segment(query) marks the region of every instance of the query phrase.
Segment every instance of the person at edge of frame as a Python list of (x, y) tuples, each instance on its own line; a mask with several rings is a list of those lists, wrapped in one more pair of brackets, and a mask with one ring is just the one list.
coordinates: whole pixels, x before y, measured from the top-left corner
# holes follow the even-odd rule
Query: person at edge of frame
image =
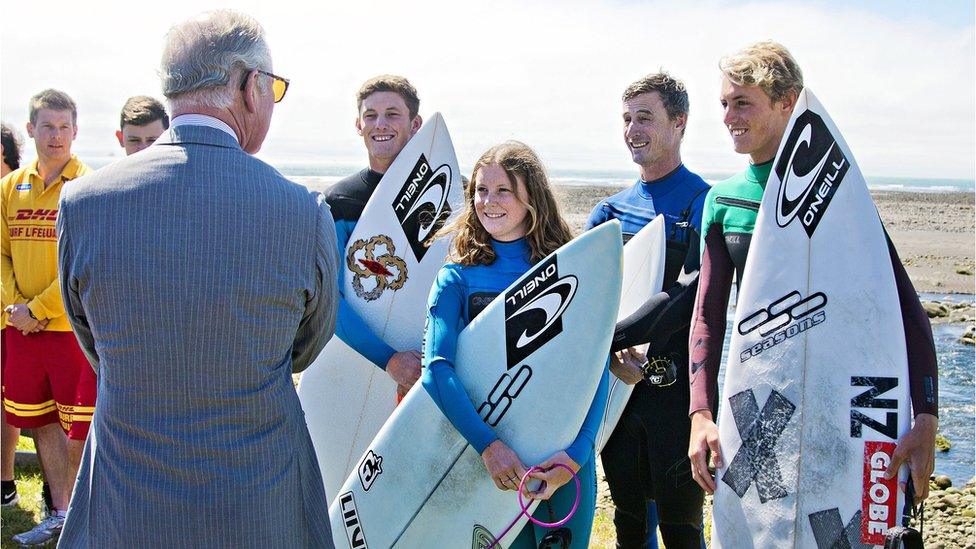
[[(714, 421), (714, 408), (718, 399), (718, 376), (721, 365), (727, 308), (733, 277), (741, 281), (761, 200), (778, 149), (804, 83), (801, 69), (789, 51), (777, 42), (768, 41), (752, 44), (719, 62), (723, 76), (720, 95), (725, 121), (736, 153), (749, 155), (749, 165), (745, 171), (713, 186), (706, 199), (703, 217), (701, 274), (695, 308), (695, 320), (689, 342), (691, 403), (689, 410), (692, 425), (688, 451), (695, 480), (709, 493), (714, 493), (717, 484), (709, 468), (709, 455), (716, 467), (722, 467), (726, 457), (720, 453), (718, 428)], [(938, 383), (936, 353), (930, 324), (911, 282), (889, 238), (888, 247), (902, 313), (908, 357), (910, 391), (914, 420), (911, 430), (899, 440), (885, 475), (889, 479), (897, 475), (899, 466), (908, 463), (918, 502), (928, 496), (930, 476), (934, 468), (934, 443), (938, 425)]]

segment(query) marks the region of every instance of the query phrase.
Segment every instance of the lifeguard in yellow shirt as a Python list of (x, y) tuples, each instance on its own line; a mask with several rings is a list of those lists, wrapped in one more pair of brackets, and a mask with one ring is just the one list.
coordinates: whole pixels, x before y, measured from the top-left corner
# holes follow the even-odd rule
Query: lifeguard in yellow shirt
[(32, 429), (39, 457), (51, 489), (52, 505), (49, 516), (30, 531), (12, 537), (24, 546), (46, 543), (60, 534), (94, 409), (97, 383), (93, 369), (82, 352), (66, 319), (58, 279), (55, 223), (62, 186), (92, 171), (71, 154), (71, 145), (77, 134), (77, 109), (72, 99), (61, 91), (50, 89), (39, 93), (30, 99), (27, 133), (35, 142), (37, 161), (10, 173), (0, 181), (2, 200), (2, 343), (5, 348), (5, 362), (3, 374), (3, 408), (8, 423), (15, 427)]

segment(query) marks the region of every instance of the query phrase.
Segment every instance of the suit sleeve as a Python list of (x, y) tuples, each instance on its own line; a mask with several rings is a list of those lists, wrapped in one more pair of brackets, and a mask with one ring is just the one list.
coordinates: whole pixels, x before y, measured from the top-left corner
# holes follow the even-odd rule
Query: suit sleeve
[(905, 337), (909, 372), (909, 382), (913, 414), (926, 413), (938, 416), (938, 379), (936, 351), (930, 323), (911, 281), (900, 259), (894, 246), (886, 232), (886, 239), (898, 293)]
[(9, 176), (0, 181), (0, 191), (2, 195), (0, 199), (0, 223), (2, 223), (0, 238), (0, 248), (2, 248), (2, 264), (0, 268), (2, 272), (2, 280), (0, 283), (0, 309), (14, 304), (26, 302), (26, 298), (21, 294), (17, 285), (13, 267), (10, 244), (10, 238), (7, 215), (8, 199), (10, 180)]
[(432, 289), (428, 304), (427, 323), (423, 353), (422, 385), (447, 418), (469, 443), (480, 453), (498, 437), (479, 415), (455, 372), (457, 338), (463, 327), (463, 308), (464, 300), (460, 277), (452, 268), (442, 268)]
[(647, 355), (657, 355), (664, 351), (663, 347), (673, 335), (689, 326), (694, 307), (699, 278), (700, 262), (698, 232), (689, 226), (690, 233), (687, 252), (682, 269), (675, 283), (666, 290), (654, 295), (636, 311), (617, 324), (611, 349), (615, 351), (645, 343), (650, 343)]
[(335, 225), (328, 205), (320, 194), (313, 193), (317, 204), (317, 226), (315, 248), (316, 283), (313, 293), (307, 296), (306, 310), (297, 330), (292, 352), (292, 368), (295, 373), (305, 370), (318, 355), (332, 336), (335, 328), (336, 308), (338, 300), (337, 275), (339, 258), (337, 253)]
[(56, 230), (58, 241), (58, 252), (59, 288), (62, 293), (61, 299), (64, 305), (64, 312), (78, 341), (80, 347), (97, 373), (99, 360), (91, 328), (88, 323), (80, 296), (79, 281), (73, 274), (74, 262), (75, 257), (71, 246), (67, 207), (63, 199), (59, 206), (59, 212), (56, 223)]
[(345, 274), (345, 269), (341, 268), (341, 262), (345, 260), (344, 256), (348, 241), (355, 224), (349, 221), (343, 220), (335, 224), (335, 229), (337, 234), (336, 245), (339, 256), (340, 266), (337, 270), (336, 277), (339, 292), (338, 309), (336, 320), (336, 335), (344, 342), (362, 355), (381, 369), (385, 370), (386, 364), (396, 351), (377, 336), (347, 301), (344, 294), (344, 287), (342, 278)]

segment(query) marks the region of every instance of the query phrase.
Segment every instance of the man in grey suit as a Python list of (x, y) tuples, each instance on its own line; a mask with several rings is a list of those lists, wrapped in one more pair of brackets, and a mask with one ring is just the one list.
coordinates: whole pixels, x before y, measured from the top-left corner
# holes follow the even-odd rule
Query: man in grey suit
[(307, 367), (333, 334), (338, 260), (333, 219), (323, 198), (286, 179), (270, 166), (252, 157), (265, 139), (275, 102), (282, 100), (288, 81), (274, 75), (262, 28), (253, 18), (231, 11), (215, 11), (181, 23), (169, 31), (161, 65), (162, 86), (174, 116), (170, 130), (153, 145), (65, 188), (58, 220), (60, 278), (67, 315), (98, 375), (100, 398), (61, 540), (61, 547), (333, 547), (321, 475), (290, 374)]

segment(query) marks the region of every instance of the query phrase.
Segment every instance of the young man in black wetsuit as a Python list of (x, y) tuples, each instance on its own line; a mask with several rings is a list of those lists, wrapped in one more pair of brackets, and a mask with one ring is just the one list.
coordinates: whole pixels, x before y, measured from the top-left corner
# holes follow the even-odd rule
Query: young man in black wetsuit
[[(422, 119), (419, 113), (419, 99), (416, 89), (405, 77), (391, 75), (381, 75), (364, 82), (357, 94), (357, 116), (355, 124), (358, 133), (363, 139), (368, 155), (369, 167), (334, 184), (325, 195), (336, 223), (337, 238), (340, 257), (344, 258), (346, 245), (366, 204), (384, 174), (410, 139), (421, 127)], [(342, 286), (340, 279), (340, 302), (336, 323), (336, 335), (351, 347), (389, 374), (398, 386), (398, 395), (402, 397), (419, 378), (421, 365), (419, 349), (397, 352), (374, 333), (357, 313), (350, 307), (341, 294)]]
[[(635, 163), (640, 167), (640, 178), (631, 187), (598, 203), (589, 217), (587, 229), (614, 218), (621, 222), (625, 241), (658, 215), (664, 215), (667, 252), (663, 291), (651, 297), (638, 311), (617, 325), (612, 351), (620, 351), (610, 365), (612, 373), (635, 388), (621, 419), (600, 455), (615, 505), (614, 521), (618, 548), (656, 546), (656, 531), (649, 524), (648, 502), (655, 502), (664, 544), (670, 548), (700, 548), (703, 490), (693, 482), (685, 450), (689, 423), (686, 411), (688, 400), (688, 382), (686, 365), (688, 328), (697, 284), (699, 237), (702, 207), (708, 186), (702, 178), (688, 170), (681, 162), (680, 146), (687, 123), (689, 102), (684, 84), (663, 72), (640, 79), (624, 91), (622, 115), (625, 141)], [(632, 347), (648, 343), (646, 365), (644, 353)]]
[[(791, 55), (782, 45), (772, 42), (759, 42), (719, 62), (723, 75), (721, 102), (725, 112), (724, 122), (732, 138), (736, 153), (749, 154), (750, 164), (746, 171), (714, 186), (706, 198), (703, 218), (701, 273), (695, 307), (695, 320), (689, 342), (690, 348), (691, 433), (688, 451), (695, 480), (710, 494), (715, 491), (715, 480), (708, 468), (709, 452), (717, 468), (723, 464), (713, 412), (718, 393), (717, 380), (721, 361), (727, 308), (733, 277), (741, 279), (760, 203), (776, 153), (803, 85), (801, 69)], [(889, 479), (905, 461), (909, 463), (918, 501), (928, 496), (930, 474), (934, 467), (934, 440), (938, 425), (936, 356), (930, 325), (909, 279), (889, 239), (888, 245), (902, 312), (909, 361), (909, 379), (914, 420), (913, 428), (899, 441), (888, 469)]]

